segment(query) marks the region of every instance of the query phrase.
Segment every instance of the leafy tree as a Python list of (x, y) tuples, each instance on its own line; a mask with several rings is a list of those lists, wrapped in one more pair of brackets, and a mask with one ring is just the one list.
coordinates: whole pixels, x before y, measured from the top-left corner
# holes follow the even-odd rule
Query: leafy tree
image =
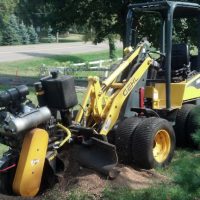
[(28, 28), (28, 32), (30, 39), (30, 43), (35, 44), (37, 44), (39, 42), (38, 35), (33, 25), (32, 25)]
[(11, 15), (8, 23), (6, 24), (5, 25), (5, 30), (3, 32), (3, 44), (6, 45), (12, 45), (21, 44), (22, 38), (20, 34), (19, 27), (16, 16), (15, 15)]
[(30, 43), (30, 39), (29, 35), (28, 30), (24, 23), (22, 22), (19, 27), (20, 30), (19, 31), (22, 38), (22, 44), (29, 44)]
[(1, 0), (0, 3), (0, 25), (2, 26), (4, 22), (8, 22), (10, 18), (10, 15), (13, 14), (14, 14), (15, 9), (19, 2), (19, 0)]
[(3, 38), (3, 30), (5, 30), (5, 24), (7, 24), (10, 18), (10, 15), (14, 13), (15, 9), (18, 4), (19, 1), (17, 0), (1, 0), (0, 3), (0, 31), (1, 39), (0, 44), (2, 44)]
[[(19, 0), (19, 2), (17, 12), (19, 17), (23, 20), (25, 24), (32, 25), (35, 27), (41, 26), (42, 27), (48, 27), (50, 24), (50, 20), (51, 20), (50, 16), (51, 8), (49, 8), (49, 4), (52, 5), (52, 4), (48, 2), (49, 0), (45, 1), (47, 0)], [(53, 0), (52, 2), (54, 2)]]

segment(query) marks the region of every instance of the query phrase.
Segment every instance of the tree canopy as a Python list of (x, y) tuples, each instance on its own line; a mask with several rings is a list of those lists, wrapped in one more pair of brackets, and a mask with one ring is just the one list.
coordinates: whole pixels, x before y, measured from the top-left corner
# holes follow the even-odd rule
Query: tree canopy
[(108, 0), (103, 1), (99, 0), (62, 0), (56, 1), (46, 0), (46, 7), (47, 17), (52, 26), (58, 31), (62, 31), (67, 30), (71, 25), (75, 24), (79, 26), (85, 26), (89, 30), (93, 29), (95, 33), (94, 42), (97, 43), (102, 41), (106, 37), (110, 34), (118, 34), (123, 35), (122, 27), (123, 25), (123, 17), (124, 19), (123, 13), (125, 8), (129, 1), (121, 2), (122, 1)]
[(5, 22), (9, 20), (10, 16), (10, 15), (14, 13), (18, 4), (19, 4), (19, 0), (1, 0), (0, 3), (0, 16), (1, 26), (3, 21), (4, 22)]
[[(144, 0), (124, 0), (120, 1), (112, 0), (61, 0), (57, 1), (47, 0), (45, 2), (41, 0), (36, 1), (40, 1), (40, 5), (38, 11), (42, 9), (45, 14), (44, 17), (44, 23), (50, 23), (54, 30), (55, 31), (64, 31), (70, 29), (68, 28), (74, 24), (78, 26), (84, 26), (87, 33), (92, 31), (93, 41), (97, 43), (101, 42), (111, 34), (116, 34), (120, 35), (122, 40), (124, 39), (125, 31), (125, 22), (127, 10), (127, 5), (130, 3), (135, 3), (148, 2)], [(146, 17), (146, 19), (143, 15), (140, 22), (141, 26), (140, 27), (143, 33), (149, 36), (150, 40), (156, 43), (158, 37), (158, 33), (157, 29), (159, 25), (159, 21), (155, 18)], [(187, 30), (186, 27), (189, 26), (193, 29), (194, 22), (189, 25), (189, 21), (176, 22), (176, 30), (181, 31), (181, 35), (186, 35)], [(190, 0), (190, 2), (194, 2), (198, 3), (198, 0)], [(180, 24), (183, 29), (184, 30), (180, 30)], [(182, 0), (186, 2), (189, 0)], [(32, 0), (25, 0), (30, 1)]]
[[(35, 27), (45, 27), (47, 31), (50, 25), (53, 28), (52, 33), (68, 31), (72, 27), (78, 27), (78, 29), (84, 32), (91, 32), (93, 37), (93, 41), (96, 43), (102, 42), (106, 38), (110, 37), (110, 35), (115, 34), (120, 35), (122, 40), (124, 39), (125, 31), (125, 23), (127, 7), (129, 3), (147, 2), (147, 0), (123, 0), (119, 1), (113, 0), (58, 0), (60, 1), (52, 0), (1, 0), (0, 5), (0, 26), (3, 27), (9, 20), (11, 15), (14, 14), (16, 15), (20, 23), (23, 21), (25, 25), (29, 26), (33, 25)], [(146, 18), (142, 17), (141, 20), (141, 30), (150, 37), (150, 40), (156, 42), (157, 36), (155, 31), (157, 26), (159, 26), (159, 21), (154, 20), (150, 20), (150, 18)], [(192, 25), (188, 25), (188, 21), (182, 21), (175, 24), (177, 31), (181, 31), (182, 35), (187, 35), (187, 26), (193, 29), (194, 22), (192, 22)], [(181, 0), (187, 2), (187, 1), (199, 3), (199, 0)], [(151, 34), (150, 28), (153, 28), (152, 31), (155, 34)], [(155, 25), (151, 26), (153, 22)]]

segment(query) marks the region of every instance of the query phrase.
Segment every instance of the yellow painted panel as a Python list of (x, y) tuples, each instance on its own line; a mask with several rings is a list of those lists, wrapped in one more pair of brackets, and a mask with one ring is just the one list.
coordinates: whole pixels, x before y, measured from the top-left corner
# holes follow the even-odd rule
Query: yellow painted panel
[(13, 183), (13, 190), (16, 194), (27, 197), (32, 197), (36, 195), (38, 193), (40, 186), (42, 176), (44, 165), (47, 150), (48, 142), (48, 134), (45, 130), (41, 129), (35, 129), (26, 134), (26, 135), (24, 139), (17, 168)]
[(183, 99), (184, 101), (192, 99), (199, 98), (200, 96), (200, 89), (198, 89), (192, 86), (188, 86), (190, 87), (186, 87)]
[[(185, 83), (172, 83), (171, 86), (171, 107), (174, 108), (180, 108), (182, 105), (183, 101), (183, 97), (185, 89)], [(155, 84), (155, 88), (158, 90), (159, 98), (160, 102), (159, 103), (161, 109), (164, 108), (166, 108), (166, 99), (165, 84), (163, 83), (159, 84)]]
[[(199, 85), (200, 79), (200, 74), (198, 74), (194, 76), (194, 77), (179, 83), (171, 83), (171, 104), (172, 108), (180, 108), (182, 105), (183, 101), (185, 101), (195, 99), (200, 97), (200, 88), (198, 89), (199, 88), (194, 86)], [(145, 97), (148, 98), (152, 98), (153, 102), (153, 104), (152, 108), (157, 109), (162, 109), (166, 107), (166, 100), (165, 89), (165, 83), (156, 83), (155, 86), (147, 86), (145, 89)], [(154, 93), (155, 93), (158, 92), (158, 100), (154, 99)]]
[[(166, 92), (165, 83), (156, 83), (154, 87), (153, 86), (149, 86), (145, 88), (145, 97), (148, 98), (152, 98), (153, 102), (153, 104), (152, 108), (155, 109), (162, 109), (166, 108)], [(174, 108), (180, 108), (182, 105), (183, 101), (183, 97), (185, 89), (185, 83), (172, 83), (171, 86), (171, 107)], [(157, 93), (156, 95), (153, 93)]]
[(145, 98), (149, 98), (153, 99), (154, 94), (155, 90), (156, 89), (152, 86), (146, 86), (145, 89)]
[(191, 78), (188, 82), (187, 80), (186, 88), (185, 90), (183, 99), (186, 101), (187, 100), (198, 98), (200, 97), (200, 90), (199, 86), (200, 80), (200, 74), (195, 75), (192, 79)]

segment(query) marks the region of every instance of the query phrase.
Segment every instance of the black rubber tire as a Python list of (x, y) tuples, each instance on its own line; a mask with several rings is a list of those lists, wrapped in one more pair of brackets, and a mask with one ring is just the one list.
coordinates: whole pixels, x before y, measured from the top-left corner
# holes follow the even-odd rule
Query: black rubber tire
[(184, 104), (180, 110), (178, 110), (176, 118), (176, 122), (174, 127), (176, 138), (176, 143), (177, 147), (186, 147), (188, 143), (187, 140), (187, 135), (186, 131), (187, 127), (186, 126), (190, 111), (196, 106), (192, 104)]
[[(0, 192), (1, 194), (10, 195), (14, 195), (12, 188), (12, 186), (15, 174), (16, 168), (12, 168), (14, 169), (11, 169), (4, 173), (0, 173)], [(4, 167), (3, 165), (3, 169), (5, 166), (5, 168), (9, 166), (10, 166), (11, 162), (10, 164), (9, 160), (7, 164), (6, 162)]]
[(42, 178), (39, 191), (39, 194), (41, 194), (45, 192), (45, 190), (53, 188), (58, 181), (58, 177), (54, 174), (54, 172), (49, 163), (46, 159), (45, 162), (45, 163), (43, 171)]
[[(141, 168), (148, 169), (154, 168), (157, 167), (162, 167), (168, 165), (172, 158), (174, 153), (175, 145), (175, 136), (174, 131), (172, 126), (167, 120), (155, 117), (150, 117), (152, 118), (146, 118), (143, 122), (138, 125), (134, 133), (132, 140), (132, 154), (134, 161), (135, 164)], [(159, 130), (165, 130), (168, 134), (171, 143), (168, 155), (167, 155), (166, 159), (161, 162), (157, 162), (154, 157), (153, 152), (154, 141), (156, 134)]]
[(129, 117), (131, 118), (127, 118), (121, 122), (120, 122), (115, 135), (115, 143), (119, 161), (121, 163), (128, 164), (132, 163), (133, 159), (132, 158), (132, 151), (131, 153), (132, 145), (132, 136), (135, 130), (138, 125), (142, 120), (142, 118), (136, 117)]
[[(120, 122), (119, 120), (118, 120), (113, 128), (114, 129), (110, 129), (112, 130), (108, 133), (107, 138), (108, 142), (114, 145), (115, 145), (116, 132), (118, 128), (118, 126)], [(121, 121), (125, 120), (127, 118), (122, 118)]]
[(115, 145), (115, 137), (116, 131), (114, 130), (112, 130), (108, 133), (107, 138), (108, 142), (114, 145)]
[(2, 194), (9, 195), (13, 195), (12, 186), (13, 181), (14, 179), (14, 175), (13, 173), (9, 171), (9, 172), (4, 173), (0, 174), (0, 193)]
[(188, 118), (186, 125), (186, 136), (188, 144), (188, 146), (192, 148), (197, 149), (199, 148), (199, 145), (194, 141), (193, 136), (198, 131), (200, 131), (200, 106), (198, 106), (200, 105), (196, 106), (192, 109), (191, 110), (189, 113)]

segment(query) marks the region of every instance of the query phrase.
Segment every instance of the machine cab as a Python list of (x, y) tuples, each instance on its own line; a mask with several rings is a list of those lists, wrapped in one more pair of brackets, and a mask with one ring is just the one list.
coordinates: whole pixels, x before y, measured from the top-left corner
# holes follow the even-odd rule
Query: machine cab
[[(156, 75), (149, 75), (147, 81), (147, 85), (145, 88), (145, 98), (150, 101), (149, 106), (154, 109), (173, 109), (180, 108), (184, 102), (197, 102), (200, 96), (200, 27), (200, 5), (192, 3), (165, 1), (159, 1), (157, 2), (134, 4), (129, 5), (129, 8), (127, 18), (126, 43), (126, 47), (135, 46), (142, 37), (146, 37), (153, 45), (160, 53), (160, 69), (156, 71)], [(147, 35), (143, 35), (144, 31)]]

